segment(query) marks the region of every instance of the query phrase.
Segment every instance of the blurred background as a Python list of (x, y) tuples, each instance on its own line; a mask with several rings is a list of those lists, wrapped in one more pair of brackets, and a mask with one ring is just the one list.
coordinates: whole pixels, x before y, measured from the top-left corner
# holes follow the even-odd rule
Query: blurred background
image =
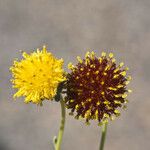
[[(59, 103), (46, 101), (42, 107), (31, 104), (25, 105), (22, 97), (15, 102), (12, 97), (15, 91), (11, 86), (10, 80), (11, 76), (9, 69), (15, 58), (21, 58), (20, 50), (31, 52), (37, 48), (41, 48), (45, 43), (49, 49), (57, 58), (64, 58), (65, 62), (65, 68), (70, 61), (76, 63), (76, 56), (84, 57), (85, 53), (88, 49), (94, 50), (99, 56), (104, 49), (107, 52), (114, 52), (116, 58), (118, 62), (123, 61), (130, 68), (129, 73), (133, 79), (129, 86), (134, 92), (128, 97), (129, 101), (127, 110), (122, 112), (121, 117), (109, 123), (105, 150), (146, 150), (150, 149), (150, 116), (149, 118), (150, 109), (149, 91), (150, 77), (150, 1), (148, 0), (79, 0), (27, 0), (0, 0), (0, 150), (53, 150), (52, 140), (53, 136), (57, 134), (59, 128), (60, 114), (60, 107)], [(100, 127), (97, 126), (97, 122), (92, 122), (90, 126), (85, 126), (84, 122), (76, 120), (67, 114), (67, 119), (65, 132), (62, 146), (62, 150), (98, 150), (100, 138)]]

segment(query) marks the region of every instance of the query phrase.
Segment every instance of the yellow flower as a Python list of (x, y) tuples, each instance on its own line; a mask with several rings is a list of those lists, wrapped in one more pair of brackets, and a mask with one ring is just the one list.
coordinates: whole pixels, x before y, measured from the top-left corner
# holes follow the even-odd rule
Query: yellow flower
[(13, 66), (9, 69), (12, 71), (13, 80), (12, 78), (13, 87), (18, 89), (18, 90), (14, 95), (14, 97), (18, 97), (23, 96), (25, 97), (25, 101), (23, 102), (27, 103), (32, 102), (38, 104), (42, 104), (42, 101), (45, 99), (49, 100), (53, 98), (56, 94), (59, 83), (65, 80), (64, 74), (64, 70), (62, 69), (63, 61), (62, 59), (56, 59), (51, 53), (47, 51), (45, 46), (44, 45), (42, 50), (37, 49), (37, 51), (30, 54), (30, 55), (24, 52), (22, 53), (23, 59), (20, 61), (14, 61), (14, 62)]

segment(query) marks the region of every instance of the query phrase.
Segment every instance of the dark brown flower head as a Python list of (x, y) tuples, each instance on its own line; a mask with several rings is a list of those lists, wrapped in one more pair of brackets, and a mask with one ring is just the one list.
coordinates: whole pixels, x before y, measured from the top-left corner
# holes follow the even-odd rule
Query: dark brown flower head
[(107, 58), (106, 53), (102, 52), (102, 56), (98, 58), (95, 56), (94, 52), (87, 52), (85, 57), (86, 58), (82, 60), (79, 56), (77, 58), (79, 62), (75, 67), (71, 63), (67, 66), (71, 69), (71, 73), (68, 74), (67, 81), (67, 95), (65, 99), (66, 105), (68, 109), (72, 109), (70, 114), (74, 114), (75, 111), (76, 113), (75, 118), (84, 118), (86, 119), (86, 123), (89, 123), (89, 120), (98, 120), (99, 124), (101, 124), (108, 121), (108, 118), (112, 119), (116, 116), (119, 116), (120, 113), (118, 109), (119, 107), (123, 107), (124, 108), (127, 101), (126, 98), (127, 94), (125, 93), (132, 91), (126, 89), (126, 86), (131, 78), (130, 76), (126, 77), (126, 72), (127, 68), (122, 69), (123, 63), (121, 63), (117, 66), (115, 62), (115, 60), (112, 53), (111, 52)]

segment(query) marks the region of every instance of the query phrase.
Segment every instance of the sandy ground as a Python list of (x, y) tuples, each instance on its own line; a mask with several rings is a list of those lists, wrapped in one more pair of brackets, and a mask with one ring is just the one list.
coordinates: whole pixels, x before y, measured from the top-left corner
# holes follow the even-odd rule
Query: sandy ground
[[(105, 150), (146, 150), (150, 149), (150, 119), (149, 115), (150, 111), (149, 89), (150, 79), (150, 11), (150, 0), (95, 0), (40, 0), (0, 0), (0, 150), (53, 150), (52, 141), (52, 137), (57, 134), (60, 116), (60, 107), (59, 103), (53, 102), (44, 102), (44, 106), (40, 107), (31, 104), (27, 105), (23, 103), (23, 98), (13, 102), (12, 96), (15, 91), (11, 88), (9, 68), (12, 64), (14, 58), (21, 58), (21, 54), (18, 50), (23, 50), (30, 52), (38, 47), (41, 48), (43, 44), (46, 44), (53, 54), (59, 58), (65, 58), (65, 67), (71, 61), (76, 63), (76, 55), (83, 57), (88, 48), (95, 51), (99, 56), (103, 49), (109, 52), (114, 52), (118, 62), (123, 61), (130, 69), (129, 73), (134, 78), (129, 86), (133, 91), (129, 98), (128, 110), (122, 112), (121, 117), (109, 124)], [(72, 117), (67, 115), (67, 123), (62, 146), (62, 150), (98, 150), (100, 134), (100, 129), (94, 121), (90, 126), (85, 126), (83, 122), (76, 120)]]

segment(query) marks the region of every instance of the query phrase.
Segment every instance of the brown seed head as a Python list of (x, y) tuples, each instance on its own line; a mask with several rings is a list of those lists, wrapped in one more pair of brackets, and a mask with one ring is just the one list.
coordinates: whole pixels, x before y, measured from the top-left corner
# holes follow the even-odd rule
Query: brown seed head
[(128, 69), (122, 69), (123, 63), (121, 63), (117, 66), (115, 62), (115, 60), (112, 53), (111, 52), (107, 58), (106, 53), (102, 52), (102, 56), (98, 58), (95, 56), (94, 52), (87, 52), (85, 57), (86, 58), (82, 60), (79, 56), (77, 58), (79, 62), (75, 67), (71, 63), (67, 66), (71, 69), (71, 73), (68, 74), (67, 79), (67, 95), (65, 99), (66, 104), (68, 109), (72, 109), (70, 114), (72, 114), (76, 112), (75, 118), (84, 118), (86, 119), (86, 123), (89, 123), (89, 120), (98, 120), (99, 124), (101, 124), (108, 121), (108, 118), (112, 119), (116, 116), (119, 116), (120, 113), (118, 109), (120, 107), (125, 107), (125, 103), (127, 102), (126, 98), (127, 94), (126, 93), (132, 91), (126, 89), (126, 86), (131, 78), (126, 76), (126, 70)]

